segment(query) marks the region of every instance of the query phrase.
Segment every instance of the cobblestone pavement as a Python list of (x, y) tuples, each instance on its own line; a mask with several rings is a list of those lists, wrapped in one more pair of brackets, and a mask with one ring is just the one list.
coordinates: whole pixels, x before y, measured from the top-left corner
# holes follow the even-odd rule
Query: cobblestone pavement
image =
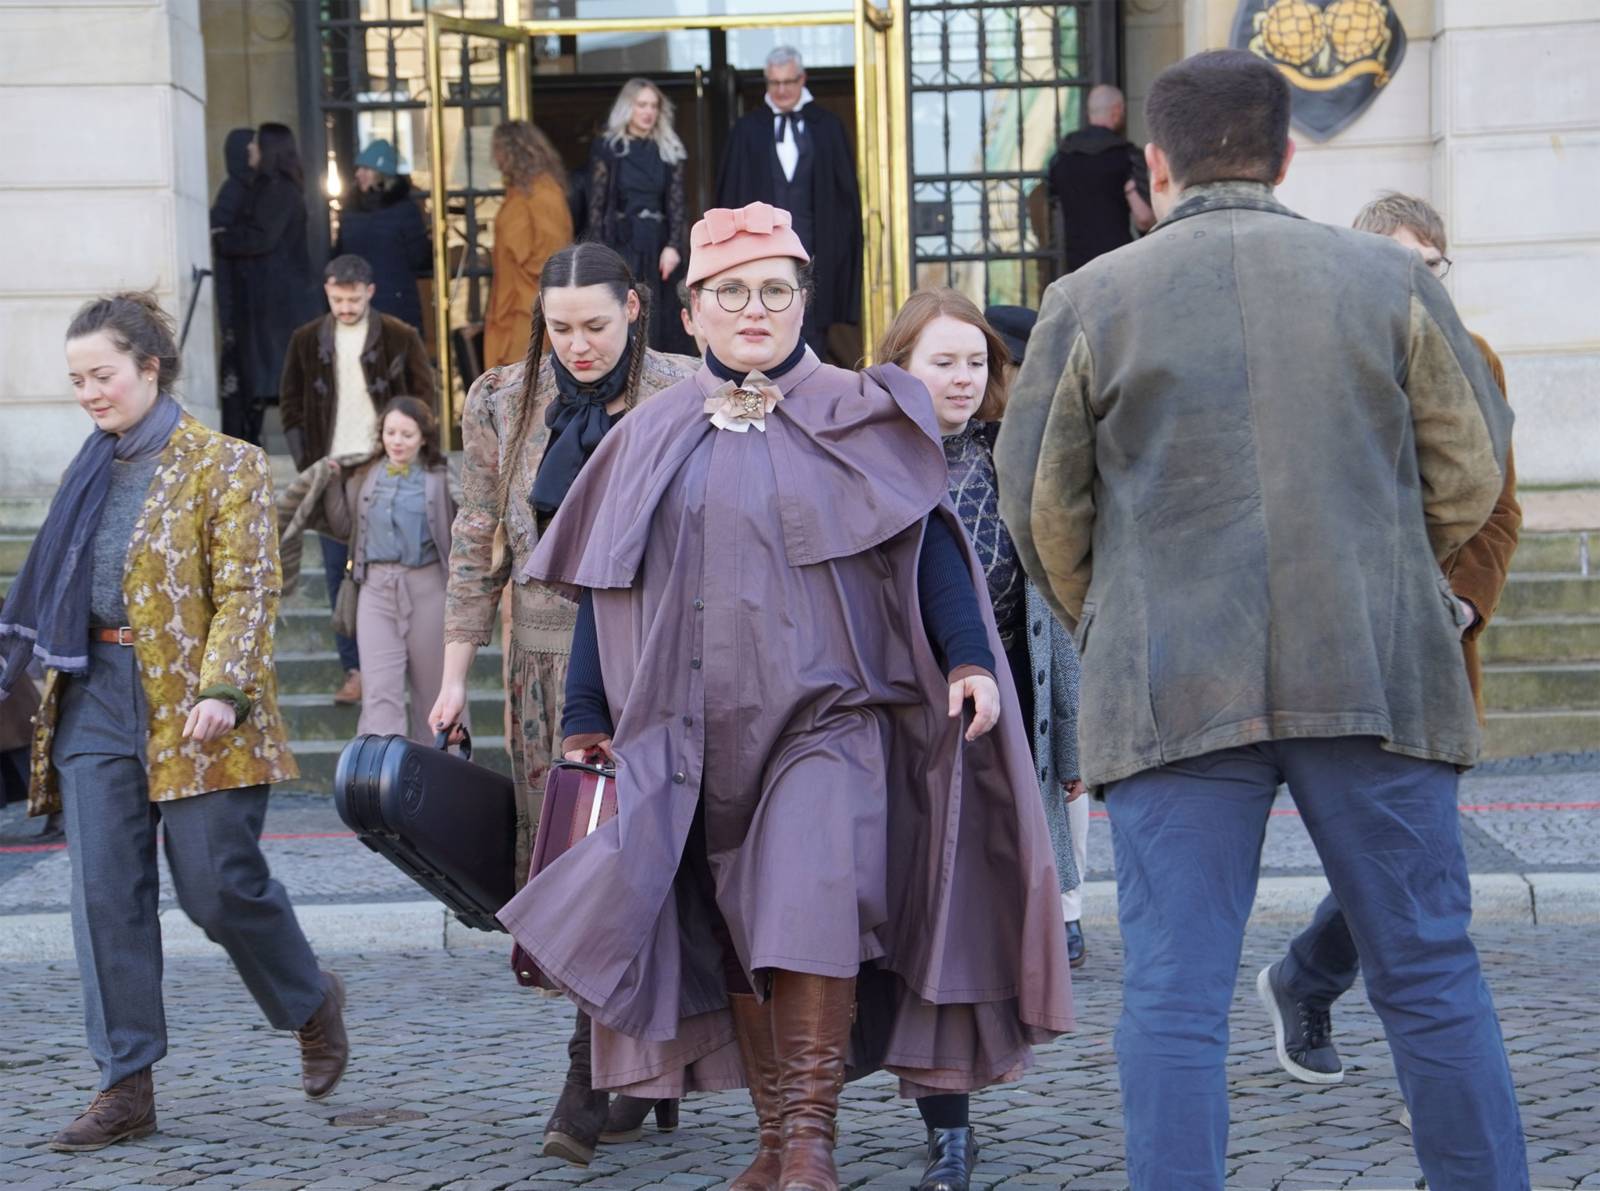
[[(684, 1106), (682, 1129), (604, 1151), (586, 1170), (539, 1157), (540, 1128), (560, 1079), (571, 1009), (515, 987), (498, 953), (432, 953), (332, 960), (349, 982), (355, 1061), (331, 1100), (311, 1105), (297, 1092), (294, 1042), (267, 1029), (223, 959), (169, 960), (166, 983), (173, 1053), (156, 1069), (160, 1133), (96, 1155), (55, 1155), (43, 1143), (85, 1103), (95, 1077), (83, 1045), (76, 975), (69, 964), (12, 965), (0, 996), (7, 1031), (0, 1126), (0, 1183), (17, 1187), (212, 1187), (349, 1189), (367, 1187), (690, 1189), (720, 1185), (743, 1168), (753, 1123), (743, 1094), (696, 1096)], [(1251, 990), (1254, 971), (1279, 954), (1289, 930), (1256, 928), (1248, 940), (1235, 1007), (1231, 1069), (1234, 1111), (1229, 1188), (1412, 1188), (1420, 1174), (1395, 1114), (1401, 1102), (1376, 1019), (1357, 989), (1336, 1011), (1337, 1036), (1349, 1069), (1345, 1084), (1320, 1089), (1293, 1083), (1276, 1070), (1269, 1033)], [(1536, 1188), (1600, 1187), (1600, 1065), (1591, 1022), (1600, 940), (1590, 927), (1488, 928), (1477, 935), (1502, 1015), (1525, 1115)], [(1123, 1188), (1119, 1102), (1110, 1033), (1118, 1005), (1119, 954), (1113, 931), (1090, 924), (1091, 960), (1076, 978), (1080, 1032), (1041, 1052), (1038, 1067), (1018, 1084), (981, 1093), (973, 1105), (981, 1141), (980, 1188)], [(846, 1187), (909, 1189), (920, 1170), (920, 1128), (913, 1106), (894, 1100), (889, 1079), (879, 1075), (846, 1090), (840, 1156)], [(342, 1124), (340, 1114), (407, 1109), (420, 1117), (366, 1126)]]
[[(1593, 771), (1469, 776), (1460, 784), (1464, 837), (1473, 873), (1600, 872), (1600, 772)], [(327, 796), (276, 792), (267, 818), (265, 849), (274, 872), (300, 904), (401, 901), (423, 896), (405, 875), (350, 837)], [(39, 849), (29, 842), (40, 821), (24, 819), (20, 805), (0, 808), (0, 915), (65, 909), (68, 899), (69, 860), (61, 844)], [(1265, 839), (1263, 876), (1320, 875), (1321, 864), (1288, 795), (1281, 793)], [(1102, 808), (1090, 812), (1089, 879), (1111, 879), (1110, 832)], [(163, 862), (163, 904), (173, 905)]]

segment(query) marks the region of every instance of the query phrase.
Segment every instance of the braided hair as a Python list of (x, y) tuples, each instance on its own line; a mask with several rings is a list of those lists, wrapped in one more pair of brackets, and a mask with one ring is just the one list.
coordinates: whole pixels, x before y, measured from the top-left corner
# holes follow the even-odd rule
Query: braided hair
[(499, 507), (503, 515), (508, 503), (512, 461), (518, 458), (530, 429), (533, 396), (544, 359), (546, 323), (542, 295), (553, 288), (605, 286), (619, 304), (625, 307), (630, 291), (639, 302), (639, 313), (630, 330), (626, 380), (623, 393), (625, 409), (635, 406), (647, 356), (652, 299), (650, 287), (637, 283), (624, 259), (611, 248), (594, 240), (572, 244), (547, 258), (540, 277), (540, 298), (534, 303), (529, 344), (525, 358), (522, 383), (515, 400), (508, 435), (509, 446), (500, 475)]

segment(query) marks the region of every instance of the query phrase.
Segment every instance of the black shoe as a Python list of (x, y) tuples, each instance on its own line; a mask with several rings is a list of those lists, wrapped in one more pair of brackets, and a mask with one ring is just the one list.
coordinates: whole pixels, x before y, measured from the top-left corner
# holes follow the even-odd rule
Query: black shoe
[(977, 1159), (977, 1151), (972, 1127), (949, 1128), (932, 1128), (928, 1130), (928, 1161), (917, 1191), (968, 1191), (971, 1177)]
[(1331, 1039), (1331, 1018), (1328, 1008), (1298, 1001), (1277, 982), (1281, 961), (1262, 969), (1256, 980), (1258, 995), (1273, 1024), (1278, 1061), (1287, 1073), (1301, 1082), (1323, 1085), (1341, 1083), (1344, 1072), (1342, 1062)]
[(1066, 928), (1069, 964), (1072, 969), (1080, 968), (1086, 961), (1086, 944), (1080, 921), (1071, 921), (1066, 923)]

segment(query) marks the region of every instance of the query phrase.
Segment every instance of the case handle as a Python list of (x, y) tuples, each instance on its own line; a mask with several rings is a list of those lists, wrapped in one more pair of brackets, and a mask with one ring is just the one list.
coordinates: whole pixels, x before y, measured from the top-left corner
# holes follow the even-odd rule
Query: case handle
[(465, 725), (457, 724), (435, 735), (434, 747), (442, 751), (448, 751), (451, 744), (450, 736), (458, 730), (461, 736), (459, 743), (462, 759), (471, 760), (473, 748), (470, 732)]

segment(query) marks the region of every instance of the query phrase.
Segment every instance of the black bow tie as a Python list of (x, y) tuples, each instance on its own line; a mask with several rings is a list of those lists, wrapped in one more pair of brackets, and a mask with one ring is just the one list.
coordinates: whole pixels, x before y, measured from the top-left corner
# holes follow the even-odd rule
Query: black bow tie
[(797, 139), (798, 125), (800, 118), (799, 113), (794, 111), (787, 111), (776, 114), (779, 122), (777, 136), (779, 143), (793, 138)]

